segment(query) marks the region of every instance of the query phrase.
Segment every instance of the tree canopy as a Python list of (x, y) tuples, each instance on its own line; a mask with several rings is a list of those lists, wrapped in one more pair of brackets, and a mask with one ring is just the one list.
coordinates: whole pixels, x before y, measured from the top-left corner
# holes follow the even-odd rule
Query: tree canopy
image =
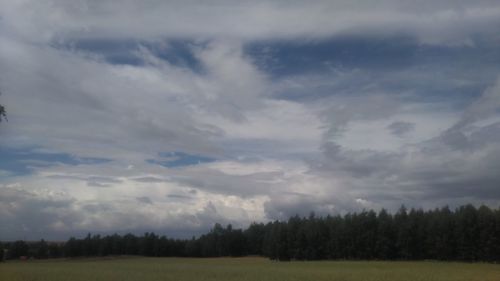
[(285, 221), (277, 221), (265, 223), (254, 223), (245, 229), (235, 229), (230, 225), (224, 226), (217, 224), (206, 234), (190, 239), (174, 239), (152, 233), (145, 233), (142, 237), (131, 234), (102, 236), (89, 234), (83, 239), (72, 238), (64, 243), (18, 241), (4, 244), (3, 247), (9, 250), (8, 259), (28, 255), (36, 258), (123, 255), (208, 257), (258, 255), (281, 261), (296, 260), (348, 259), (353, 260), (420, 260), (431, 259), (440, 260), (483, 261), (496, 262), (500, 261), (500, 209), (491, 209), (485, 206), (477, 208), (472, 205), (466, 205), (453, 210), (446, 207), (433, 210), (407, 209), (403, 207), (394, 215), (384, 210), (378, 212), (369, 211), (322, 217), (312, 214), (307, 217), (294, 216)]
[(0, 104), (0, 123), (3, 119), (7, 120), (6, 117), (6, 111), (4, 106)]
[[(6, 114), (6, 110), (4, 106), (1, 103), (0, 106), (0, 122), (2, 122), (2, 120), (7, 120)], [(2, 94), (0, 91), (0, 95)]]

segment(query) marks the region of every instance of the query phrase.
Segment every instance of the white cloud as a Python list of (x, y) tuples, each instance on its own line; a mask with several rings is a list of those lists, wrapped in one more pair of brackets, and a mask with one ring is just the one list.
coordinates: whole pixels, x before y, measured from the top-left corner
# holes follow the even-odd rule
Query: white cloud
[(154, 40), (160, 38), (234, 38), (247, 40), (297, 38), (319, 38), (348, 33), (382, 34), (399, 33), (413, 33), (423, 42), (434, 44), (471, 44), (473, 34), (482, 34), (495, 35), (493, 26), (498, 23), (500, 9), (494, 1), (421, 1), (417, 2), (388, 0), (375, 3), (346, 1), (316, 1), (312, 3), (300, 1), (253, 1), (251, 4), (231, 1), (220, 1), (205, 3), (194, 1), (121, 1), (119, 5), (112, 1), (6, 1), (1, 2), (1, 19), (11, 35), (32, 42), (45, 42), (53, 40), (65, 40), (69, 38), (117, 38)]
[[(11, 122), (4, 125), (9, 132), (6, 136), (14, 136), (10, 143), (25, 144), (36, 143), (45, 147), (79, 155), (89, 156), (137, 158), (134, 154), (176, 150), (206, 153), (215, 153), (215, 146), (211, 139), (223, 133), (215, 124), (211, 124), (202, 119), (204, 115), (210, 114), (240, 120), (245, 111), (256, 107), (261, 101), (259, 88), (264, 88), (266, 83), (252, 65), (243, 58), (239, 48), (233, 49), (222, 44), (199, 51), (200, 59), (208, 69), (208, 76), (200, 75), (183, 68), (170, 65), (165, 62), (156, 65), (134, 66), (111, 65), (77, 53), (45, 47), (37, 47), (7, 40), (0, 50), (2, 84), (4, 91), (9, 92), (5, 97), (9, 109)], [(216, 59), (214, 52), (225, 56), (224, 60)], [(48, 124), (56, 130), (46, 130), (47, 126), (41, 124)], [(37, 120), (33, 122), (23, 124), (24, 120)], [(44, 71), (49, 65), (51, 71)]]

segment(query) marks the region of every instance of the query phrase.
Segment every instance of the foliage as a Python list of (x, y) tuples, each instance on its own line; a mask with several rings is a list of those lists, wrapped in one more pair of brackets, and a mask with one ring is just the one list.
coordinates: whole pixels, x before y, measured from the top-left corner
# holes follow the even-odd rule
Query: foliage
[(2, 122), (2, 120), (7, 120), (6, 117), (6, 110), (4, 106), (0, 104), (0, 122)]
[[(6, 114), (6, 110), (4, 106), (1, 103), (0, 106), (0, 122), (2, 122), (2, 120), (7, 120)], [(2, 94), (0, 91), (0, 95)]]

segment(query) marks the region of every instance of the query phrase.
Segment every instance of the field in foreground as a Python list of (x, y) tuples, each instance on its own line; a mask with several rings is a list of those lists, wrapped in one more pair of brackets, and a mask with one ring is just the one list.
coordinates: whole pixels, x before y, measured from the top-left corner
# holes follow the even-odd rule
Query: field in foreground
[(14, 262), (0, 263), (0, 281), (46, 281), (70, 280), (74, 281), (103, 280), (136, 280), (140, 281), (157, 280), (173, 280), (177, 281), (190, 280), (218, 280), (222, 281), (231, 280), (285, 280), (316, 281), (327, 280), (350, 281), (383, 281), (387, 280), (422, 281), (500, 281), (500, 265), (490, 264), (478, 264), (435, 262), (360, 262), (329, 261), (309, 262), (273, 262), (263, 258), (224, 258), (202, 259), (176, 258), (118, 258), (114, 259), (90, 259)]

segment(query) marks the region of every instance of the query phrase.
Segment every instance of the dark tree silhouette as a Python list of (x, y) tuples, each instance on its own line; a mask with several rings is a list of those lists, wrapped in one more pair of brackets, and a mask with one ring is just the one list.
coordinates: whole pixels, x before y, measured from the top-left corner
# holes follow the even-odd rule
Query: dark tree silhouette
[(2, 120), (7, 120), (6, 115), (6, 111), (4, 106), (0, 104), (0, 122), (2, 122)]
[(403, 206), (394, 215), (382, 209), (378, 214), (373, 211), (363, 211), (359, 213), (321, 217), (312, 214), (307, 217), (294, 216), (286, 221), (277, 221), (266, 223), (254, 223), (244, 230), (217, 224), (206, 234), (188, 239), (174, 239), (152, 233), (145, 233), (142, 237), (131, 234), (102, 236), (89, 234), (82, 239), (72, 238), (64, 243), (18, 241), (0, 244), (0, 251), (2, 247), (8, 250), (7, 257), (13, 259), (28, 255), (40, 258), (123, 255), (138, 255), (160, 257), (207, 257), (261, 255), (278, 261), (299, 260), (345, 259), (382, 260), (422, 260), (426, 259), (447, 260), (500, 262), (500, 209), (492, 209), (486, 206), (477, 208), (472, 205), (466, 205), (452, 211), (447, 207), (433, 210), (407, 209)]
[[(0, 106), (0, 122), (2, 122), (2, 120), (7, 120), (6, 114), (6, 110), (4, 106), (1, 103)], [(2, 94), (0, 91), (0, 95)]]

